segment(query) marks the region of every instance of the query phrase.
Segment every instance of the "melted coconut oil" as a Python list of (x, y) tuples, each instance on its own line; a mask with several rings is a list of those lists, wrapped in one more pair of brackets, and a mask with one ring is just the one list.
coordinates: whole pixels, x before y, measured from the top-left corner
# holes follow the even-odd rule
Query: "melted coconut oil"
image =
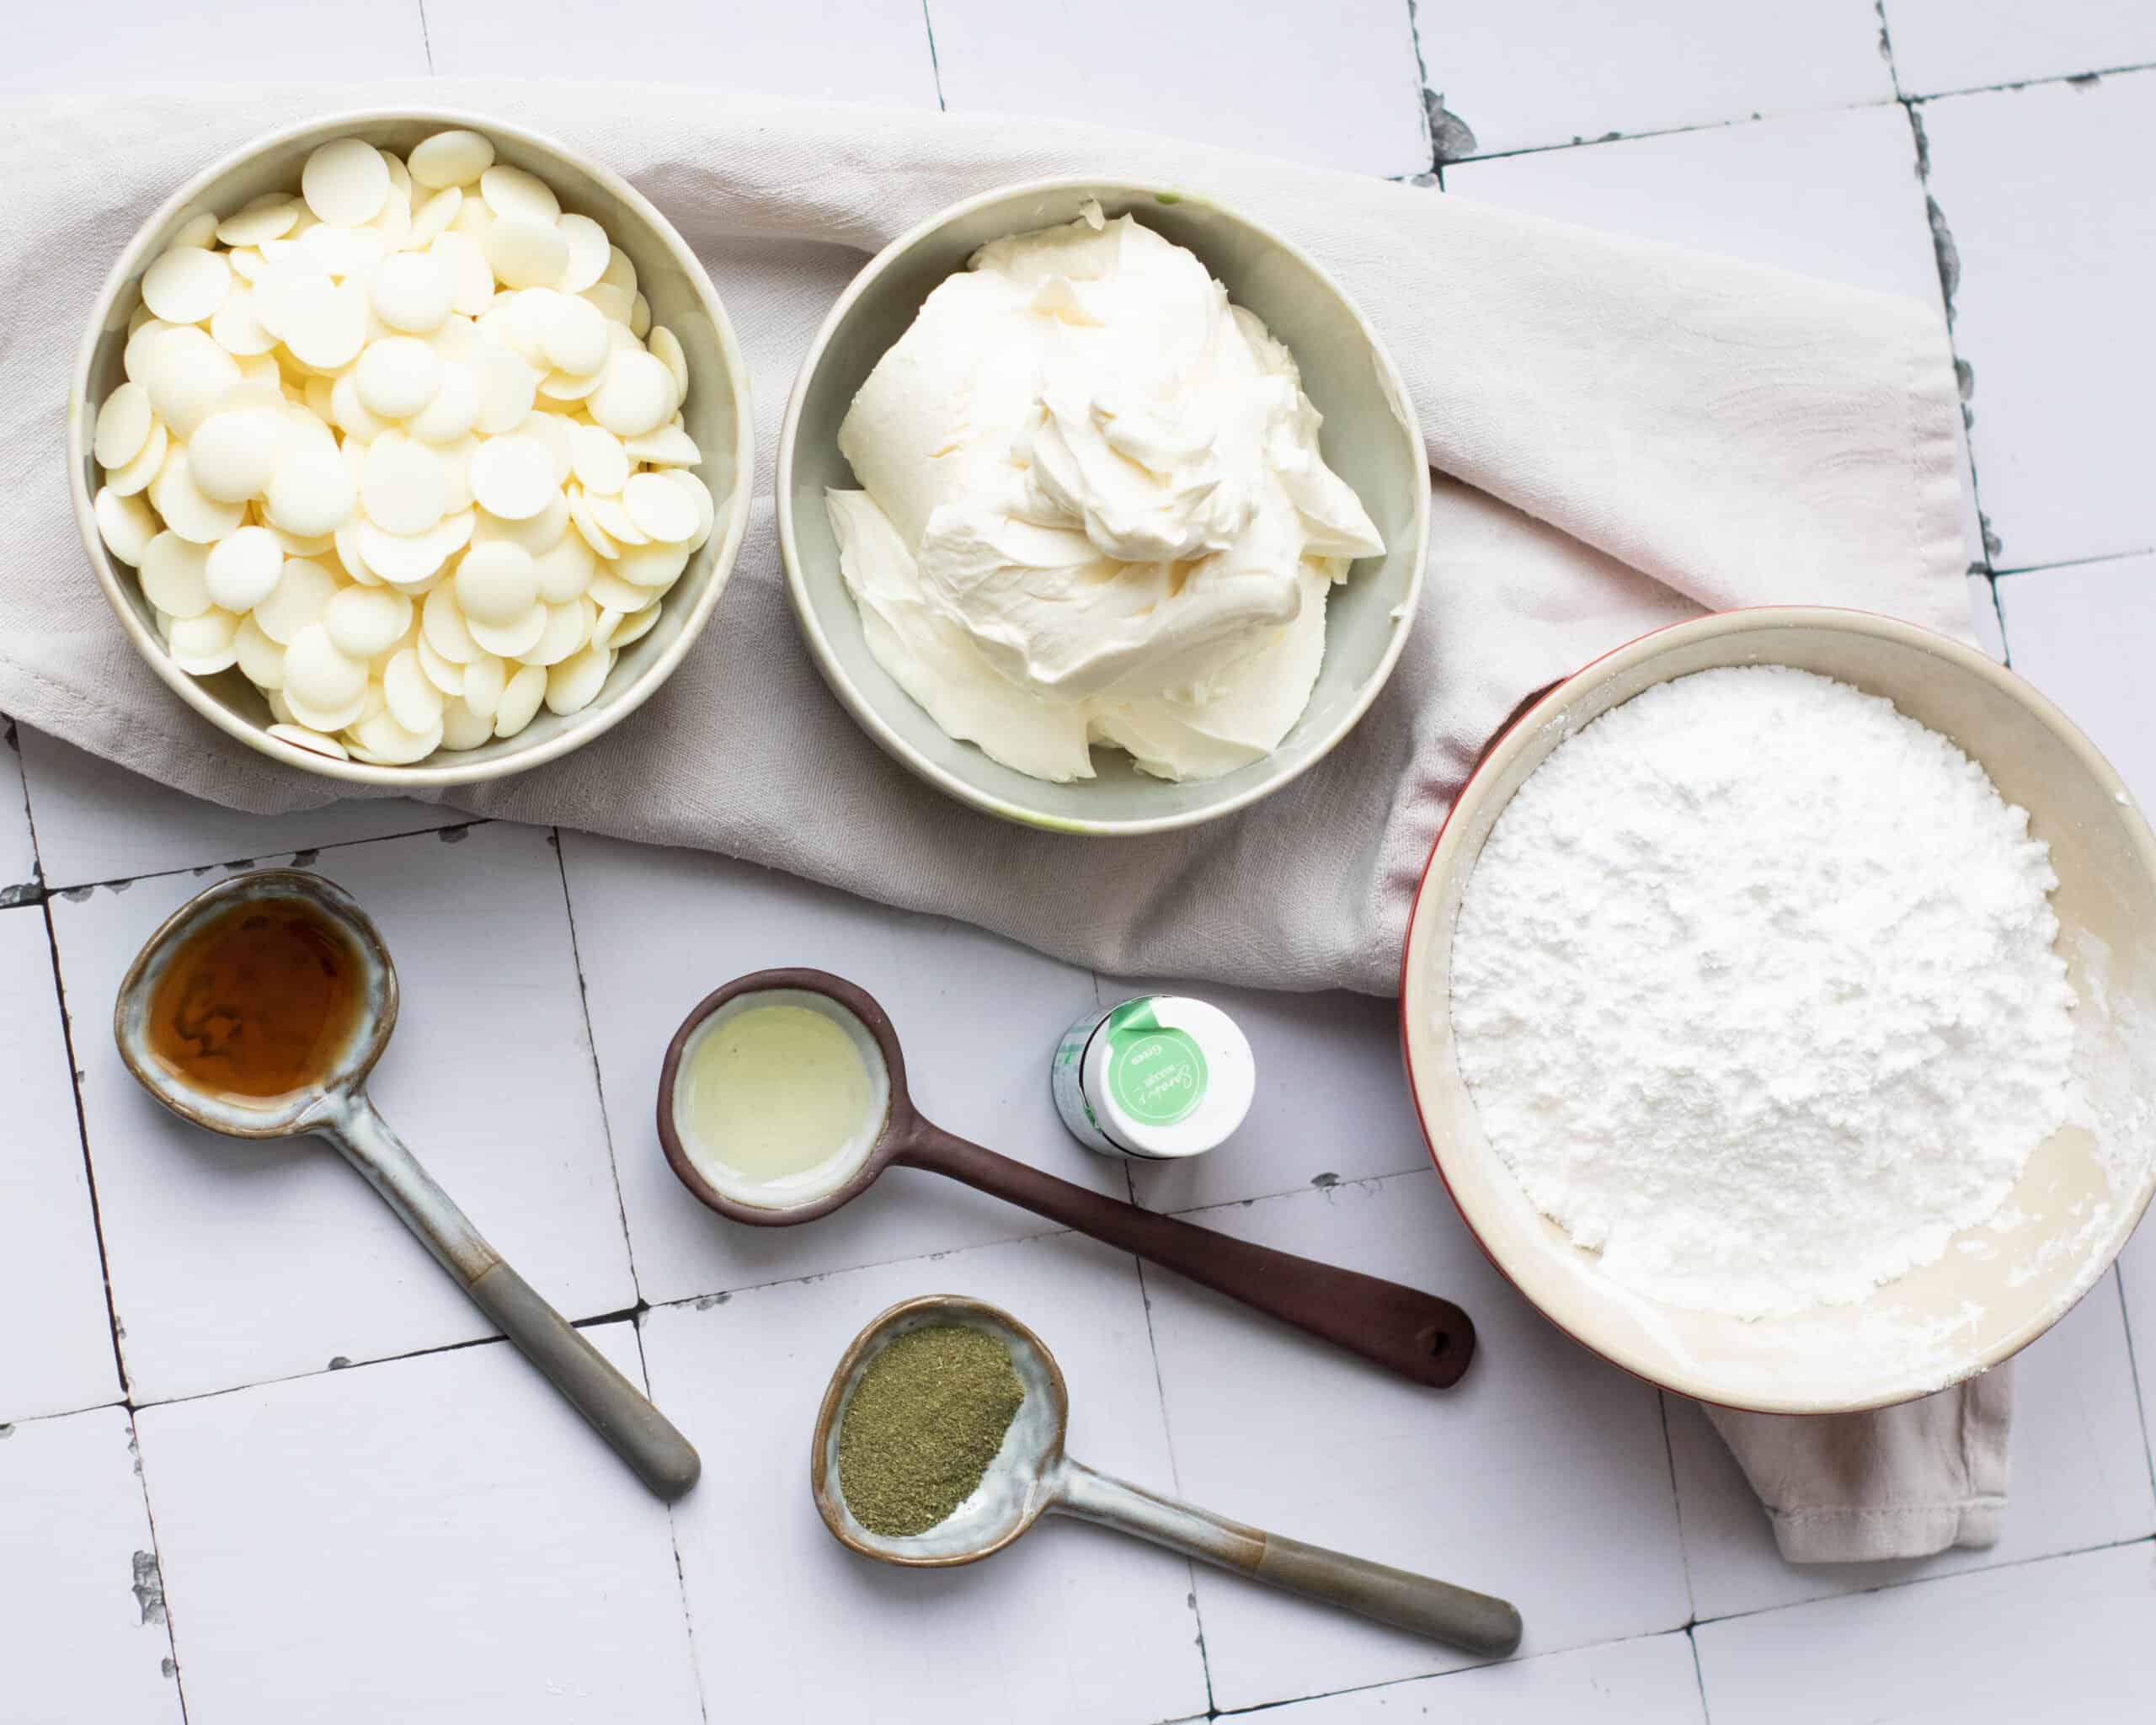
[(838, 1185), (857, 1166), (882, 1128), (889, 1087), (852, 1033), (828, 1012), (778, 998), (717, 1016), (689, 1048), (676, 1079), (674, 1107), (683, 1143), (697, 1167), (721, 1190), (749, 1202), (783, 1205), (808, 1201)]

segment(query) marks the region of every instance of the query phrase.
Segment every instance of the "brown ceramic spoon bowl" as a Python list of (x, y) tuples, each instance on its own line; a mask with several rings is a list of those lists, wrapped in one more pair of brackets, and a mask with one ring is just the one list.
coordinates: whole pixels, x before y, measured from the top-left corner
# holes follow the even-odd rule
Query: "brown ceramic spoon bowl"
[[(1426, 1386), (1446, 1388), (1459, 1380), (1472, 1356), (1475, 1331), (1465, 1312), (1449, 1301), (1400, 1284), (1265, 1247), (1107, 1197), (958, 1138), (921, 1116), (910, 1100), (899, 1039), (885, 1012), (865, 991), (840, 977), (811, 969), (778, 969), (744, 975), (712, 993), (689, 1013), (669, 1044), (657, 1088), (657, 1130), (670, 1165), (685, 1186), (704, 1204), (732, 1220), (759, 1226), (789, 1226), (827, 1215), (866, 1190), (889, 1168), (899, 1165), (942, 1174), (1177, 1273)], [(734, 1004), (762, 994), (813, 1004), (846, 1030), (871, 1065), (883, 1101), (881, 1126), (862, 1138), (859, 1161), (787, 1204), (752, 1202), (720, 1188), (691, 1157), (678, 1121), (677, 1088), (685, 1057), (710, 1020)]]
[[(545, 1375), (655, 1493), (671, 1499), (687, 1491), (699, 1475), (696, 1451), (631, 1383), (499, 1256), (377, 1112), (365, 1092), (366, 1080), (386, 1048), (398, 1013), (399, 990), (388, 950), (369, 917), (342, 888), (300, 869), (259, 870), (218, 883), (182, 905), (152, 935), (125, 974), (115, 1003), (114, 1029), (120, 1058), (138, 1082), (171, 1112), (211, 1131), (259, 1140), (314, 1134), (333, 1144), (422, 1242), (473, 1301)], [(296, 1091), (265, 1100), (214, 1095), (169, 1069), (153, 1049), (149, 1017), (159, 980), (195, 936), (224, 915), (249, 905), (298, 904), (331, 927), (355, 969), (360, 1007), (350, 1034), (318, 1076)]]
[[(819, 1406), (811, 1448), (811, 1489), (819, 1512), (833, 1537), (857, 1553), (906, 1567), (946, 1567), (973, 1562), (1002, 1551), (1050, 1511), (1096, 1522), (1274, 1587), (1476, 1653), (1502, 1656), (1516, 1649), (1523, 1631), (1519, 1614), (1509, 1602), (1437, 1580), (1278, 1535), (1096, 1471), (1068, 1455), (1065, 1448), (1069, 1411), (1066, 1384), (1051, 1353), (1032, 1331), (997, 1307), (960, 1295), (921, 1296), (889, 1309), (857, 1335), (839, 1363)], [(939, 1324), (958, 1324), (991, 1334), (1006, 1345), (1026, 1394), (999, 1451), (975, 1489), (945, 1521), (920, 1535), (898, 1537), (878, 1534), (855, 1519), (841, 1487), (838, 1446), (846, 1406), (862, 1374), (885, 1346), (906, 1332)]]

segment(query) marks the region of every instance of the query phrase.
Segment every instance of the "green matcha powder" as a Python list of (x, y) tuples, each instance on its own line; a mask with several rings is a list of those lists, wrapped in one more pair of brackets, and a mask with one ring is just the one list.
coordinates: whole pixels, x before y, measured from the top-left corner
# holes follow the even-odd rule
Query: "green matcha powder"
[(922, 1534), (941, 1523), (978, 1487), (1025, 1397), (1006, 1344), (994, 1336), (970, 1327), (945, 1322), (909, 1331), (883, 1348), (861, 1375), (847, 1403), (837, 1445), (839, 1479), (846, 1504), (861, 1525), (886, 1538)]

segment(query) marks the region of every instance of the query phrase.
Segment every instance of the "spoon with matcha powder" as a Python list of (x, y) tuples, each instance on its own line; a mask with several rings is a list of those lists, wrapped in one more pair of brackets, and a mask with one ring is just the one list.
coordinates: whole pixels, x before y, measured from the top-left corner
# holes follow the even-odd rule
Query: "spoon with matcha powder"
[(1097, 1472), (1065, 1453), (1069, 1397), (1054, 1357), (1031, 1331), (996, 1306), (948, 1294), (909, 1300), (878, 1316), (851, 1342), (830, 1381), (817, 1416), (811, 1457), (812, 1494), (826, 1527), (849, 1550), (905, 1567), (944, 1567), (973, 1562), (1004, 1549), (1051, 1511), (1097, 1522), (1284, 1590), (1481, 1654), (1505, 1655), (1517, 1648), (1523, 1628), (1518, 1610), (1505, 1600), (1267, 1532)]

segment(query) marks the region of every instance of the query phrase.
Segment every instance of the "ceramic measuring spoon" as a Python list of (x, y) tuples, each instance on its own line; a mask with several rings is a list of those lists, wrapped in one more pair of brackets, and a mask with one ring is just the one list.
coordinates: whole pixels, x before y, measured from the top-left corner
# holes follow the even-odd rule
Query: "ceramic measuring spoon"
[[(898, 1037), (880, 1006), (863, 990), (838, 976), (814, 969), (785, 969), (751, 973), (714, 991), (691, 1011), (670, 1044), (659, 1078), (656, 1124), (668, 1161), (680, 1180), (702, 1202), (728, 1219), (764, 1226), (798, 1224), (828, 1214), (865, 1191), (887, 1168), (900, 1165), (942, 1174), (1177, 1273), (1413, 1380), (1434, 1387), (1449, 1387), (1466, 1369), (1474, 1348), (1474, 1330), (1466, 1313), (1451, 1302), (1397, 1284), (1264, 1247), (1101, 1195), (957, 1137), (921, 1116), (910, 1098)], [(763, 1004), (804, 1006), (826, 1015), (846, 1033), (869, 1071), (871, 1105), (851, 1149), (809, 1178), (777, 1188), (734, 1178), (691, 1153), (692, 1133), (681, 1125), (682, 1066), (700, 1040), (738, 1013)]]
[[(154, 932), (125, 975), (115, 1008), (115, 1033), (121, 1057), (136, 1080), (173, 1114), (214, 1132), (253, 1140), (316, 1135), (334, 1143), (493, 1321), (659, 1496), (677, 1498), (696, 1481), (701, 1462), (691, 1445), (595, 1348), (497, 1254), (372, 1107), (364, 1087), (396, 1023), (399, 996), (395, 969), (376, 930), (352, 899), (334, 884), (303, 871), (266, 869), (227, 879), (189, 900)], [(323, 943), (322, 960), (358, 996), (348, 1027), (299, 1086), (277, 1096), (244, 1095), (205, 1085), (161, 1054), (152, 1010), (173, 961), (187, 964), (210, 938), (250, 911), (304, 917)]]
[[(1287, 1591), (1479, 1653), (1504, 1656), (1517, 1648), (1523, 1631), (1519, 1613), (1506, 1600), (1264, 1531), (1097, 1472), (1065, 1453), (1069, 1397), (1053, 1354), (1030, 1330), (996, 1306), (947, 1294), (910, 1300), (881, 1314), (853, 1340), (835, 1372), (818, 1411), (811, 1455), (811, 1488), (818, 1509), (832, 1535), (857, 1552), (904, 1567), (943, 1567), (976, 1562), (1011, 1545), (1045, 1513), (1063, 1513), (1106, 1525)], [(953, 1322), (984, 1331), (1006, 1344), (1026, 1396), (997, 1455), (978, 1487), (945, 1521), (918, 1536), (894, 1537), (876, 1534), (858, 1523), (846, 1504), (840, 1477), (837, 1445), (848, 1400), (858, 1378), (884, 1346), (911, 1329)]]

